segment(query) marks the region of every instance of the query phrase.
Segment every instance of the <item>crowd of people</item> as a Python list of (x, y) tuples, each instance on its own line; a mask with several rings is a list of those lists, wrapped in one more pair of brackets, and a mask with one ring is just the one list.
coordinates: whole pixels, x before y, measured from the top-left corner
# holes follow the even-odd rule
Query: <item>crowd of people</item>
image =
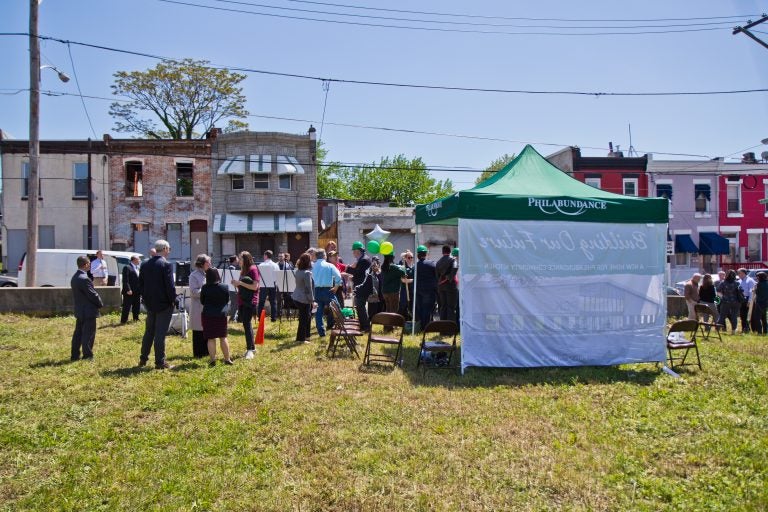
[[(353, 261), (345, 265), (339, 257), (336, 243), (332, 241), (323, 248), (311, 248), (298, 257), (294, 266), (289, 253), (279, 253), (275, 263), (273, 251), (264, 251), (262, 265), (278, 270), (294, 270), (296, 286), (293, 292), (279, 291), (275, 283), (265, 283), (253, 257), (247, 250), (230, 257), (223, 270), (228, 275), (231, 286), (222, 283), (222, 275), (211, 263), (211, 257), (205, 254), (198, 255), (189, 278), (189, 323), (192, 333), (192, 350), (195, 357), (208, 357), (212, 366), (217, 362), (217, 338), (225, 365), (233, 365), (228, 336), (228, 323), (236, 321), (242, 324), (245, 338), (245, 359), (253, 359), (256, 351), (253, 322), (270, 302), (270, 318), (274, 323), (281, 314), (281, 304), (297, 311), (298, 322), (296, 342), (310, 343), (313, 311), (317, 335), (322, 339), (333, 326), (333, 317), (329, 310), (330, 303), (337, 302), (342, 309), (350, 297), (362, 330), (370, 331), (370, 318), (380, 311), (398, 313), (409, 319), (415, 303), (417, 327), (426, 326), (434, 317), (436, 305), (440, 319), (458, 321), (458, 249), (443, 245), (442, 256), (437, 262), (427, 259), (428, 251), (422, 244), (416, 249), (417, 263), (409, 249), (403, 252), (396, 264), (394, 250), (385, 255), (369, 255), (363, 243), (358, 240), (352, 244)], [(155, 369), (172, 368), (165, 357), (165, 339), (178, 303), (172, 265), (167, 259), (172, 249), (167, 241), (158, 239), (150, 251), (151, 257), (142, 264), (136, 256), (123, 270), (121, 324), (127, 323), (130, 316), (138, 321), (141, 301), (147, 310), (138, 366), (146, 366), (153, 348)], [(106, 267), (98, 252), (93, 262), (86, 255), (78, 259), (78, 269), (71, 281), (75, 302), (76, 329), (72, 339), (71, 360), (92, 358), (96, 319), (103, 304), (94, 286), (102, 282), (102, 276), (94, 274), (94, 265)]]
[[(685, 283), (684, 295), (688, 311), (688, 318), (696, 320), (695, 305), (700, 304), (706, 305), (719, 328), (727, 331), (727, 324), (730, 323), (731, 334), (736, 334), (740, 320), (742, 334), (753, 332), (760, 335), (768, 335), (768, 323), (766, 319), (768, 308), (768, 274), (759, 271), (756, 280), (749, 276), (746, 269), (742, 268), (737, 270), (719, 271), (717, 283), (710, 274), (695, 273), (690, 280)], [(705, 315), (703, 320), (708, 322), (711, 315)]]

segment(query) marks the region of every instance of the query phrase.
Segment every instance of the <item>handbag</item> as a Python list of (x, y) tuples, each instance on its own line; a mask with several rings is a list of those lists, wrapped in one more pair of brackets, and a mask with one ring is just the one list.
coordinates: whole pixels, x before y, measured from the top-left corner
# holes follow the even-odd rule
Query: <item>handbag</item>
[(372, 280), (372, 290), (370, 294), (367, 299), (367, 303), (376, 303), (380, 302), (378, 291), (378, 279), (372, 271), (369, 275)]

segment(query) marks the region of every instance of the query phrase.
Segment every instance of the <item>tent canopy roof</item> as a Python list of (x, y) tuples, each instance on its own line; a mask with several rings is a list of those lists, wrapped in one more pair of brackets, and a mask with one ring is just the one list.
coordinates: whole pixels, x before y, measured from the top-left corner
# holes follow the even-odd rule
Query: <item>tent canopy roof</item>
[(470, 189), (461, 191), (428, 204), (416, 206), (416, 223), (456, 225), (459, 218), (510, 220), (565, 220), (575, 222), (668, 223), (668, 200), (664, 198), (645, 198), (620, 195), (594, 188), (571, 177), (550, 163), (531, 146), (527, 144), (522, 152), (507, 165), (488, 179)]

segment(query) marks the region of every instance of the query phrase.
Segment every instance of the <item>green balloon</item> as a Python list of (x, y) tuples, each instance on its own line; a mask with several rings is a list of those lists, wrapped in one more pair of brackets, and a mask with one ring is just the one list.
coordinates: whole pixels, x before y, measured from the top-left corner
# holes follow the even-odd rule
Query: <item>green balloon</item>
[(378, 241), (374, 240), (371, 240), (367, 242), (367, 248), (369, 253), (374, 254), (378, 254), (380, 249), (380, 245)]

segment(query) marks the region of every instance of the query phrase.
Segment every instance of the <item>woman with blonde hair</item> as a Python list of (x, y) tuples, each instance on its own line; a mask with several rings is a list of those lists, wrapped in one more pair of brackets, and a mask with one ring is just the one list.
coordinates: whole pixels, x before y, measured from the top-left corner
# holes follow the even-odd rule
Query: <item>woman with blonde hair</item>
[(255, 263), (251, 254), (247, 251), (240, 252), (241, 268), (239, 279), (232, 280), (232, 284), (238, 291), (238, 318), (243, 325), (246, 341), (247, 350), (244, 356), (247, 359), (253, 359), (255, 351), (254, 334), (252, 324), (252, 317), (258, 306), (260, 278), (258, 267)]

